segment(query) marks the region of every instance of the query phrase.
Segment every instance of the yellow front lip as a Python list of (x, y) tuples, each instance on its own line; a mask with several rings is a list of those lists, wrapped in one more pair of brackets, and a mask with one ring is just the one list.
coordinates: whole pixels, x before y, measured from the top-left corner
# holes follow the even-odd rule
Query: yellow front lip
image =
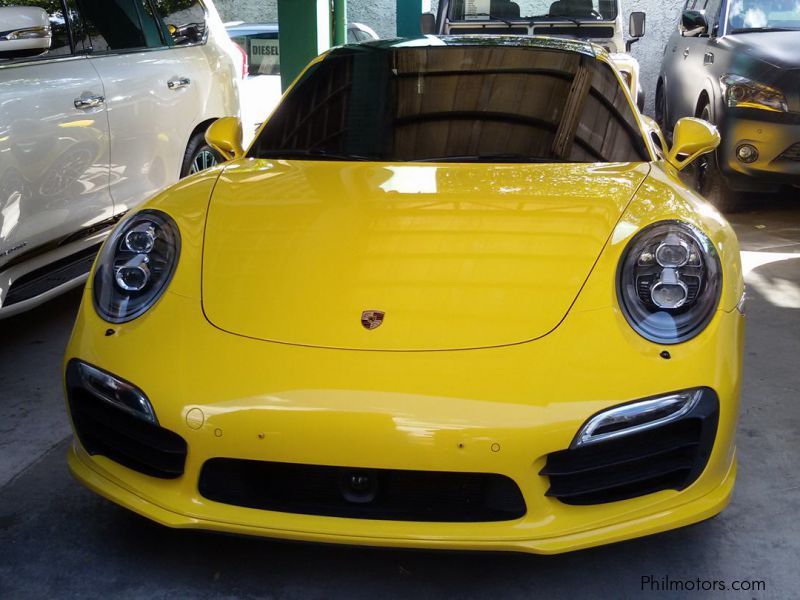
[(627, 540), (693, 524), (716, 515), (726, 507), (732, 494), (736, 473), (736, 460), (732, 461), (729, 470), (717, 488), (693, 502), (620, 523), (583, 532), (558, 537), (538, 539), (449, 539), (430, 537), (382, 537), (354, 534), (330, 534), (196, 518), (177, 513), (141, 498), (129, 489), (109, 479), (94, 469), (93, 461), (74, 443), (68, 451), (68, 462), (70, 470), (77, 480), (98, 494), (130, 510), (167, 527), (197, 529), (298, 541), (331, 543), (351, 545), (408, 548), (451, 549), (481, 551), (514, 551), (538, 554), (554, 554)]

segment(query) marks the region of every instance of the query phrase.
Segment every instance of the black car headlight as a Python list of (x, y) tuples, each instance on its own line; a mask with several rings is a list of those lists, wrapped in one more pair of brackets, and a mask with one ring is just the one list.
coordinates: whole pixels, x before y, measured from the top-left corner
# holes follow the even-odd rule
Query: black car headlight
[(719, 258), (714, 245), (701, 231), (691, 225), (676, 221), (663, 221), (646, 227), (631, 240), (621, 258), (618, 270), (617, 296), (623, 313), (631, 327), (648, 340), (662, 344), (675, 344), (693, 338), (703, 330), (713, 317), (720, 299), (722, 276)]
[(780, 112), (788, 112), (788, 105), (785, 95), (777, 89), (735, 74), (726, 74), (719, 78), (728, 107), (752, 108)]
[(180, 236), (177, 225), (169, 215), (157, 210), (143, 210), (129, 218), (115, 230), (102, 249), (97, 261), (93, 283), (94, 308), (102, 318), (113, 323), (125, 322), (136, 318), (153, 306), (166, 289), (176, 268), (180, 251)]

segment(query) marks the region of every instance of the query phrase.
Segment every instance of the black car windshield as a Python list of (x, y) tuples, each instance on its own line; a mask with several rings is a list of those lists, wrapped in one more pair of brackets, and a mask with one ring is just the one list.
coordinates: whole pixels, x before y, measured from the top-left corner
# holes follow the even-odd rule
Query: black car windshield
[(615, 19), (617, 15), (617, 0), (455, 0), (451, 0), (450, 5), (449, 20), (457, 21), (506, 20), (510, 21), (554, 18), (561, 17), (570, 20), (578, 19), (582, 21), (611, 20)]
[(733, 0), (730, 6), (728, 21), (728, 30), (733, 33), (757, 31), (784, 30), (800, 30), (800, 3), (796, 0)]
[(378, 46), (342, 47), (309, 69), (268, 120), (249, 152), (250, 157), (322, 160), (494, 162), (634, 162), (650, 160), (632, 107), (610, 65), (584, 53), (550, 48), (492, 44), (488, 45), (449, 45), (416, 47)]

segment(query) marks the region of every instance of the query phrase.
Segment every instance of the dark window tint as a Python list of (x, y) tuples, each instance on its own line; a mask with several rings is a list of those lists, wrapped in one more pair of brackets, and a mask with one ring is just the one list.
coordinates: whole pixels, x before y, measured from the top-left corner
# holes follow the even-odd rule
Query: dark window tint
[(156, 22), (144, 0), (77, 0), (83, 18), (92, 52), (99, 53), (161, 46), (162, 42)]
[[(65, 10), (61, 0), (0, 0), (0, 8), (17, 7), (37, 7), (46, 11), (49, 16), (51, 31), (51, 38), (49, 48), (11, 52), (6, 52), (0, 43), (0, 64), (9, 60), (16, 59), (44, 58), (68, 55), (71, 53), (70, 37), (65, 15)], [(7, 25), (0, 17), (0, 35), (5, 35), (9, 33)]]
[(204, 43), (206, 34), (206, 14), (204, 6), (197, 0), (153, 0), (158, 12), (171, 38), (171, 45), (188, 45)]
[(536, 48), (491, 46), (455, 46), (414, 48), (359, 48), (338, 50), (312, 68), (282, 102), (267, 123), (250, 154), (262, 157), (317, 157), (401, 161), (430, 160), (516, 162), (556, 161), (561, 162), (621, 162), (650, 160), (633, 111), (611, 67), (593, 57), (573, 52)]

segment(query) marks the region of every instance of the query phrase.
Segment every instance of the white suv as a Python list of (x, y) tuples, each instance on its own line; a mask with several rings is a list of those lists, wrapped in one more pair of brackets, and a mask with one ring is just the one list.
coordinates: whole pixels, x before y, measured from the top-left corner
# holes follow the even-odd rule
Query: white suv
[(215, 161), (213, 151), (205, 144), (204, 131), (216, 118), (239, 115), (238, 83), (243, 75), (241, 54), (229, 38), (210, 0), (0, 0), (0, 318), (21, 312), (84, 281), (100, 243), (119, 217), (161, 188)]

